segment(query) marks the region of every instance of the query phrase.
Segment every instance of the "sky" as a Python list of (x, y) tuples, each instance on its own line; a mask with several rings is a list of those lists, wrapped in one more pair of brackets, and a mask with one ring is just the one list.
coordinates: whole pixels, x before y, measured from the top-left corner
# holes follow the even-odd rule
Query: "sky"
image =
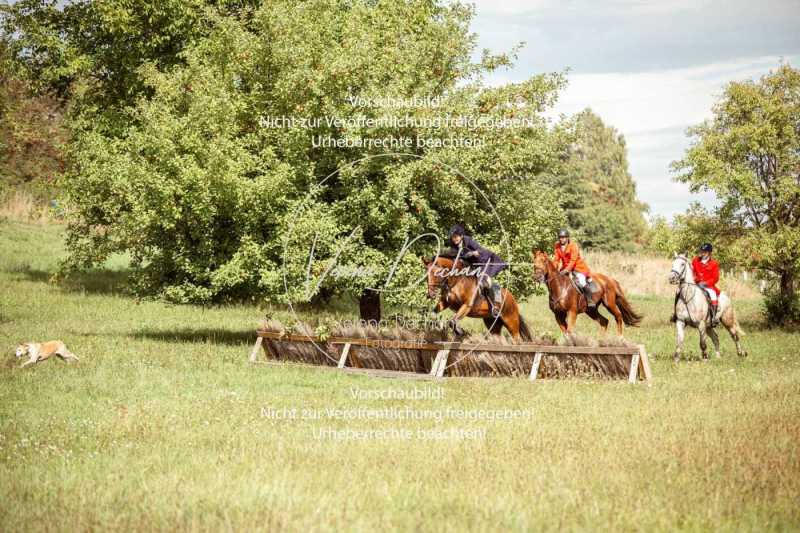
[(686, 185), (674, 181), (669, 162), (681, 158), (690, 143), (685, 130), (711, 116), (711, 109), (728, 82), (759, 78), (784, 62), (800, 68), (800, 0), (656, 0), (472, 0), (477, 10), (472, 29), (478, 36), (479, 49), (488, 48), (494, 52), (509, 51), (516, 43), (525, 42), (513, 69), (497, 72), (488, 80), (493, 84), (520, 81), (538, 73), (568, 70), (569, 84), (550, 115), (572, 114), (588, 107), (625, 136), (631, 173), (637, 184), (638, 197), (650, 206), (650, 214), (671, 217), (686, 210), (693, 200), (712, 207), (715, 201), (713, 193), (691, 194)]

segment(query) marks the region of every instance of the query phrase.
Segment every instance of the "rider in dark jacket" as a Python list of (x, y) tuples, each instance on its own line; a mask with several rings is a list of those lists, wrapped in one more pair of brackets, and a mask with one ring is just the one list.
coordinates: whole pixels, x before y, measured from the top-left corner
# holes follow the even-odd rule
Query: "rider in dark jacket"
[(450, 243), (457, 251), (459, 256), (469, 264), (480, 267), (479, 285), (491, 304), (492, 315), (496, 317), (500, 315), (502, 304), (502, 295), (500, 285), (492, 279), (509, 265), (495, 253), (483, 247), (475, 240), (465, 233), (463, 226), (457, 224), (450, 229), (449, 236)]

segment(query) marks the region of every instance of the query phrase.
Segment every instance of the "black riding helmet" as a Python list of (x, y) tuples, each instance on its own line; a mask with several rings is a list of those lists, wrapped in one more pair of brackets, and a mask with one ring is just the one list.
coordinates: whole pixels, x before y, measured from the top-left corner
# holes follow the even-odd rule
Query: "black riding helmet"
[(711, 252), (713, 251), (713, 247), (711, 243), (705, 243), (700, 246), (699, 250), (702, 252)]
[(570, 235), (569, 231), (565, 229), (561, 229), (558, 233), (558, 238), (564, 237), (569, 238), (570, 236)]

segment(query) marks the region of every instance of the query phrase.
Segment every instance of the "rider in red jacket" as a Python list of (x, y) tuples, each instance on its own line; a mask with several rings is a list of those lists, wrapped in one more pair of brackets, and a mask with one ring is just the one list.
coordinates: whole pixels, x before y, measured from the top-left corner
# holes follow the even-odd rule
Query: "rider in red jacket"
[(716, 317), (720, 290), (717, 286), (720, 276), (719, 263), (711, 257), (713, 246), (709, 243), (705, 243), (700, 248), (700, 254), (692, 259), (692, 268), (694, 275), (695, 283), (708, 293), (710, 300), (712, 317), (712, 321), (715, 325), (718, 321)]

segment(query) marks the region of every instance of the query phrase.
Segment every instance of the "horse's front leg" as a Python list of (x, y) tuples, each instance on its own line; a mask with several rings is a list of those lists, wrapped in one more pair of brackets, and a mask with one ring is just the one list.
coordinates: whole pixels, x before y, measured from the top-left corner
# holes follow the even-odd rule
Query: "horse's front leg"
[(574, 308), (567, 311), (567, 334), (573, 334), (577, 317), (577, 313)]
[(456, 313), (450, 320), (450, 324), (452, 328), (455, 335), (462, 338), (465, 334), (464, 330), (459, 326), (458, 322), (463, 318), (469, 313), (470, 308), (469, 304), (463, 304)]
[(699, 342), (703, 360), (708, 361), (707, 345), (706, 338), (706, 326), (704, 320), (700, 322), (698, 327), (699, 337)]
[(686, 323), (679, 319), (676, 322), (676, 348), (673, 357), (674, 362), (676, 363), (680, 361), (682, 351), (685, 338), (685, 324)]
[(721, 358), (719, 337), (715, 329), (716, 328), (709, 328), (707, 332), (713, 343), (715, 352), (715, 358)]
[(554, 311), (554, 313), (557, 323), (560, 328), (563, 335), (567, 335), (567, 328), (566, 313), (562, 311)]

